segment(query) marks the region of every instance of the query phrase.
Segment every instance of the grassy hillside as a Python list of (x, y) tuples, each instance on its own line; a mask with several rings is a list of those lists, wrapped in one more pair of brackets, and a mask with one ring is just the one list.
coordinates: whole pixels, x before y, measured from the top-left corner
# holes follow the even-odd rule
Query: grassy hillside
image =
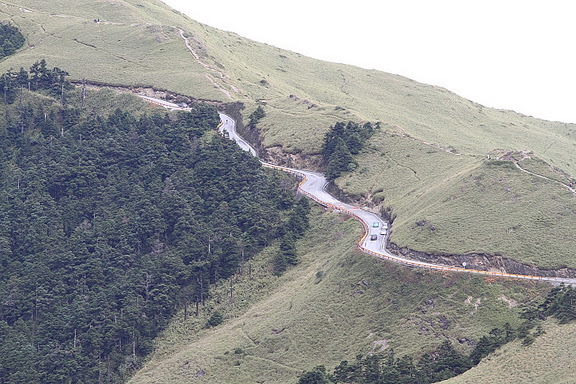
[(574, 357), (576, 350), (576, 342), (573, 336), (576, 331), (576, 325), (572, 324), (558, 326), (553, 319), (544, 324), (545, 333), (537, 338), (533, 344), (527, 347), (517, 341), (503, 347), (476, 367), (458, 377), (442, 382), (448, 384), (495, 383), (493, 384), (524, 383), (536, 384), (553, 383), (557, 384), (572, 383), (576, 380), (574, 372), (576, 367)]
[[(353, 220), (332, 213), (320, 213), (317, 208), (309, 232), (299, 244), (302, 263), (278, 279), (261, 266), (275, 251), (262, 254), (253, 263), (253, 280), (249, 282), (245, 275), (233, 281), (234, 302), (230, 304), (229, 283), (223, 284), (214, 294), (215, 300), (203, 309), (198, 319), (193, 316), (184, 322), (182, 313), (158, 343), (156, 353), (148, 364), (132, 379), (131, 383), (183, 383), (188, 381), (217, 383), (295, 383), (297, 374), (318, 364), (326, 364), (330, 368), (345, 359), (352, 360), (359, 353), (386, 351), (393, 347), (398, 357), (407, 354), (418, 356), (449, 338), (459, 349), (469, 351), (470, 343), (508, 321), (517, 326), (519, 305), (549, 289), (546, 285), (505, 281), (488, 284), (478, 277), (440, 274), (408, 269), (377, 261), (358, 252), (352, 244), (360, 234), (360, 225)], [(216, 310), (226, 315), (226, 321), (216, 328), (202, 329), (210, 312)]]
[[(381, 121), (386, 128), (372, 137), (369, 148), (360, 157), (361, 166), (352, 174), (337, 180), (337, 184), (347, 193), (383, 201), (398, 214), (391, 241), (420, 251), (458, 253), (474, 251), (494, 253), (547, 267), (576, 266), (572, 250), (576, 245), (571, 235), (576, 211), (572, 194), (562, 187), (507, 168), (485, 163), (484, 159), (496, 150), (529, 152), (544, 165), (540, 171), (553, 174), (563, 182), (576, 174), (576, 166), (572, 154), (576, 145), (576, 125), (538, 120), (512, 112), (487, 108), (438, 87), (422, 84), (400, 76), (312, 59), (203, 25), (169, 8), (157, 0), (100, 0), (62, 1), (14, 0), (0, 8), (0, 19), (9, 20), (20, 28), (27, 38), (27, 44), (15, 55), (0, 62), (0, 69), (26, 67), (41, 58), (70, 72), (72, 78), (136, 86), (151, 85), (200, 98), (244, 102), (247, 116), (258, 103), (263, 104), (267, 114), (259, 125), (265, 146), (279, 148), (290, 153), (314, 154), (319, 151), (324, 133), (338, 120), (358, 120)], [(430, 233), (414, 224), (424, 219), (439, 230)], [(548, 172), (552, 168), (561, 173)]]
[(337, 183), (343, 189), (362, 198), (369, 198), (390, 208), (397, 217), (394, 223), (391, 241), (411, 248), (446, 254), (462, 254), (480, 252), (503, 255), (530, 265), (534, 264), (547, 268), (556, 268), (566, 266), (576, 267), (573, 251), (576, 245), (573, 234), (576, 227), (576, 201), (572, 192), (565, 187), (566, 179), (536, 159), (528, 158), (518, 164), (548, 178), (540, 178), (520, 170), (510, 161), (497, 161), (494, 153), (489, 161), (487, 156), (459, 156), (445, 150), (403, 136), (390, 127), (371, 140), (369, 148), (359, 156), (359, 171), (342, 177)]
[[(305, 152), (317, 152), (320, 142), (299, 134), (289, 138), (281, 135), (279, 124), (293, 131), (310, 131), (309, 127), (293, 121), (309, 118), (311, 124), (324, 132), (334, 115), (353, 116), (370, 120), (378, 120), (397, 126), (424, 141), (454, 148), (461, 153), (486, 153), (506, 143), (517, 149), (531, 148), (537, 155), (573, 172), (576, 166), (570, 163), (570, 151), (574, 146), (575, 125), (537, 120), (508, 111), (490, 109), (462, 98), (444, 89), (419, 83), (400, 76), (312, 59), (200, 24), (172, 10), (157, 0), (75, 1), (73, 7), (66, 1), (45, 2), (29, 0), (19, 0), (2, 9), (2, 16), (22, 28), (28, 39), (28, 46), (17, 55), (3, 62), (0, 68), (18, 67), (40, 57), (46, 57), (51, 63), (68, 69), (73, 77), (130, 84), (150, 84), (206, 98), (253, 100), (266, 101), (271, 109), (269, 124), (274, 123), (265, 133), (266, 143), (270, 145), (279, 142)], [(191, 54), (178, 34), (177, 28), (182, 28), (199, 60)]]
[(35, 60), (45, 58), (49, 64), (67, 69), (75, 80), (85, 78), (91, 81), (133, 85), (154, 85), (185, 93), (194, 93), (199, 90), (203, 97), (212, 99), (220, 96), (203, 72), (203, 67), (195, 61), (187, 50), (175, 26), (184, 19), (158, 1), (101, 1), (59, 1), (47, 3), (40, 1), (19, 1), (15, 4), (2, 7), (1, 17), (20, 27), (27, 38), (27, 46), (17, 54), (0, 63), (3, 71), (9, 68), (29, 67)]

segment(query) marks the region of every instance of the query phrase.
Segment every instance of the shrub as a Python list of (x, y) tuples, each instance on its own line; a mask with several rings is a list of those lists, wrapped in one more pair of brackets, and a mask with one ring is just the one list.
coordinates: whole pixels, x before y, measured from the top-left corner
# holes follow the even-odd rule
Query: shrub
[(206, 327), (208, 328), (217, 326), (223, 322), (223, 315), (218, 311), (214, 311), (211, 315), (207, 322)]

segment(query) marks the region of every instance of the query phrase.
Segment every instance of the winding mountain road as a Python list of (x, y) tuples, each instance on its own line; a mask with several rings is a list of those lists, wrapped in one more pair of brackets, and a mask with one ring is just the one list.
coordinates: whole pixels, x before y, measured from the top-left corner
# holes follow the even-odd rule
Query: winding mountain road
[[(323, 206), (342, 212), (354, 217), (361, 222), (364, 228), (364, 234), (358, 244), (358, 248), (366, 253), (381, 259), (409, 266), (451, 272), (469, 273), (496, 277), (543, 281), (555, 284), (563, 283), (569, 285), (576, 285), (576, 279), (570, 278), (551, 277), (515, 274), (503, 272), (478, 270), (462, 267), (447, 266), (408, 259), (390, 253), (386, 248), (387, 239), (389, 234), (389, 227), (386, 235), (381, 235), (382, 227), (387, 228), (388, 224), (380, 217), (375, 214), (346, 203), (341, 202), (326, 191), (327, 181), (323, 174), (279, 166), (261, 161), (264, 167), (277, 169), (294, 174), (302, 178), (298, 188), (299, 192), (319, 203)], [(236, 121), (227, 115), (220, 113), (221, 122), (219, 126), (219, 132), (227, 132), (229, 138), (233, 140), (244, 150), (257, 157), (257, 151), (236, 132)], [(148, 97), (142, 97), (149, 101), (172, 110), (189, 110), (189, 108), (182, 108), (175, 104)], [(376, 235), (376, 240), (371, 240), (372, 235)]]

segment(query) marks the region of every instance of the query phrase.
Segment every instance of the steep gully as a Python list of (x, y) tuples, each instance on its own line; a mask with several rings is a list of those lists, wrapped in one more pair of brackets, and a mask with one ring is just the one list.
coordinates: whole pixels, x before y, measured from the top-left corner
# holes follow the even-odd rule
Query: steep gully
[[(281, 170), (296, 175), (302, 179), (298, 187), (299, 192), (323, 206), (349, 215), (357, 219), (364, 226), (364, 234), (358, 243), (358, 248), (363, 252), (383, 260), (389, 261), (408, 266), (450, 272), (456, 272), (476, 274), (497, 278), (508, 278), (543, 281), (555, 284), (576, 284), (576, 278), (555, 277), (466, 268), (465, 265), (489, 265), (488, 256), (483, 254), (451, 256), (438, 256), (402, 249), (395, 247), (395, 253), (391, 253), (386, 247), (389, 230), (385, 236), (380, 234), (383, 227), (387, 227), (388, 223), (375, 214), (338, 200), (326, 191), (327, 182), (323, 174), (309, 171), (290, 168), (274, 165), (260, 160), (264, 167)], [(242, 149), (257, 157), (257, 151), (237, 133), (235, 120), (220, 112), (221, 122), (219, 126), (220, 133), (226, 131), (230, 139), (234, 140)], [(510, 271), (531, 270), (540, 271), (536, 268), (528, 267), (509, 259), (498, 258), (497, 263), (503, 270)], [(148, 101), (171, 110), (190, 110), (176, 104), (157, 99), (144, 96), (139, 96)], [(456, 263), (463, 263), (463, 266), (449, 265)], [(370, 239), (372, 235), (376, 235), (377, 240)]]

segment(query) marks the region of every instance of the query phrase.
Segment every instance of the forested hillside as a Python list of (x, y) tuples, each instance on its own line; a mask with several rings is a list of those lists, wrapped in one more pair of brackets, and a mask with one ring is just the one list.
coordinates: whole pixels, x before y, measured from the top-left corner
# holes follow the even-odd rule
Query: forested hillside
[(101, 115), (88, 116), (81, 106), (79, 94), (65, 79), (65, 71), (46, 69), (46, 62), (32, 65), (32, 77), (23, 69), (18, 75), (8, 74), (1, 85), (7, 96), (0, 120), (0, 383), (99, 382), (121, 382), (140, 366), (141, 361), (152, 349), (152, 342), (174, 313), (186, 305), (202, 304), (210, 294), (210, 285), (239, 271), (244, 262), (279, 235), (290, 231), (288, 213), (295, 201), (290, 182), (280, 182), (276, 173), (263, 170), (258, 160), (241, 150), (231, 141), (213, 133), (220, 120), (215, 107), (198, 103), (190, 112), (169, 113), (160, 111), (135, 115), (120, 109)]

